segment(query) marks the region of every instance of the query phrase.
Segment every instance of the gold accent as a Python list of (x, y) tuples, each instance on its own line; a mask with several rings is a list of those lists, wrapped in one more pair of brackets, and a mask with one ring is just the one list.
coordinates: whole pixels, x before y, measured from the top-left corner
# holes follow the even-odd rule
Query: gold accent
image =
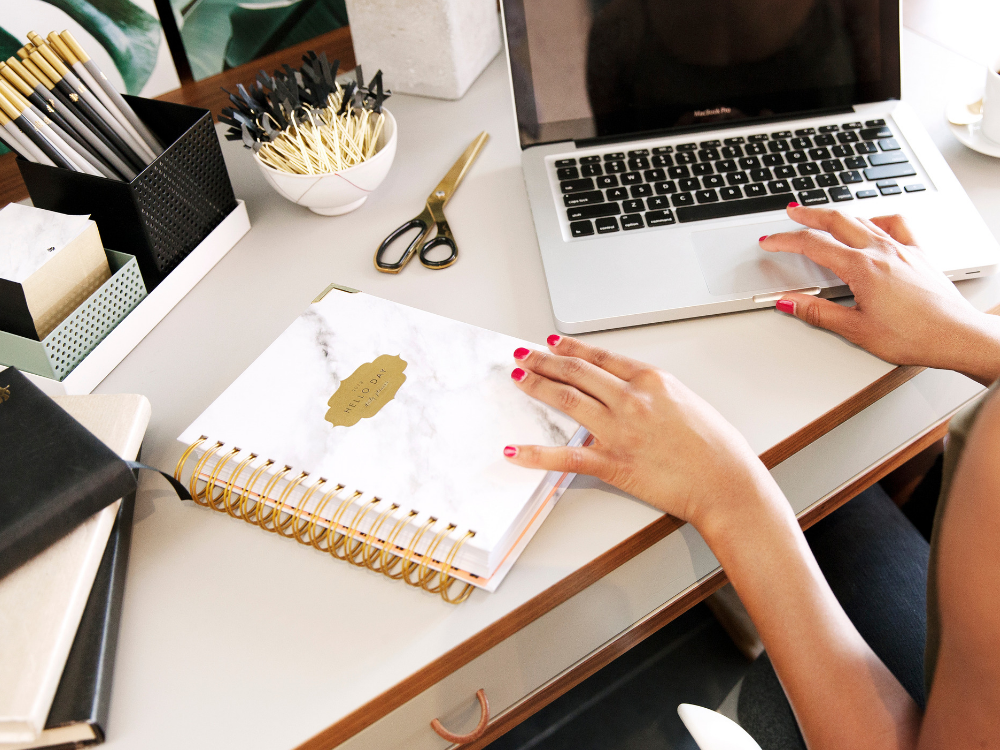
[(250, 455), (239, 464), (234, 471), (225, 486), (223, 497), (223, 505), (226, 513), (235, 518), (243, 518), (240, 514), (234, 512), (231, 500), (233, 488), (239, 476), (245, 468), (257, 458), (257, 454), (251, 452)]
[(360, 419), (373, 417), (394, 397), (406, 378), (403, 372), (408, 364), (397, 355), (380, 355), (373, 362), (362, 364), (349, 376), (341, 381), (339, 386), (328, 402), (329, 409), (324, 418), (333, 425), (349, 427), (357, 423)]
[[(281, 536), (288, 538), (294, 535), (285, 533), (285, 529), (289, 527), (295, 518), (294, 512), (298, 510), (297, 507), (291, 511), (285, 511), (286, 498), (290, 498), (291, 494), (300, 483), (308, 477), (307, 472), (301, 472), (300, 475), (290, 482), (281, 495), (277, 503), (274, 530)], [(287, 516), (286, 520), (282, 522), (282, 512)]]
[(6, 401), (10, 398), (11, 392), (9, 386), (0, 386), (0, 404)]
[(321, 301), (330, 291), (335, 290), (341, 291), (347, 293), (360, 293), (360, 291), (349, 287), (331, 283), (311, 302), (314, 304)]
[(74, 38), (70, 31), (65, 30), (60, 33), (60, 36), (73, 53), (80, 61), (84, 63), (90, 60), (90, 57)]
[(53, 30), (47, 37), (48, 43), (67, 65), (71, 67), (79, 61), (68, 44)]

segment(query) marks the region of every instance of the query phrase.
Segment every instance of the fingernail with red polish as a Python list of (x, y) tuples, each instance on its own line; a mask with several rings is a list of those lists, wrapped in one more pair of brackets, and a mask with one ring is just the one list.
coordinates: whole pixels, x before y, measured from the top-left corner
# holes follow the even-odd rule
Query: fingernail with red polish
[(522, 381), (526, 376), (526, 374), (524, 370), (520, 368), (515, 368), (511, 373), (511, 378), (518, 382)]
[(759, 238), (759, 242), (761, 242), (765, 240), (768, 236), (769, 235), (764, 235)]
[(788, 204), (787, 208), (792, 208), (799, 207), (799, 203), (793, 201)]
[(519, 360), (523, 360), (530, 354), (530, 350), (522, 347), (515, 350), (513, 355), (515, 359)]
[(781, 312), (790, 314), (794, 314), (796, 306), (794, 301), (781, 299), (776, 302), (776, 309)]
[(518, 452), (517, 447), (508, 445), (504, 449), (504, 455), (507, 457), (516, 457)]
[(554, 346), (558, 345), (561, 340), (561, 336), (555, 334), (551, 334), (547, 339), (547, 344), (550, 346)]

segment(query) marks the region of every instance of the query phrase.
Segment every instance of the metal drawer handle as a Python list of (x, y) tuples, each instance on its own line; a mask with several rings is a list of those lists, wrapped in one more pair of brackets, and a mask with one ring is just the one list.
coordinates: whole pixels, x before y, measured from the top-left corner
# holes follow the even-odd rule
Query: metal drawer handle
[(473, 731), (467, 734), (461, 735), (453, 733), (444, 728), (440, 721), (436, 718), (431, 721), (431, 728), (440, 736), (449, 741), (460, 745), (472, 742), (483, 736), (486, 730), (489, 720), (489, 706), (484, 688), (477, 691), (476, 696), (480, 705), (481, 715), (479, 723)]

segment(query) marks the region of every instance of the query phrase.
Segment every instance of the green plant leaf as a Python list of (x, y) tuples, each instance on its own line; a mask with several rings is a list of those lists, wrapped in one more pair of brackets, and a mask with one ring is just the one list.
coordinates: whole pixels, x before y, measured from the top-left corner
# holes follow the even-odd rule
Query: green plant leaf
[(151, 75), (156, 63), (161, 31), (160, 21), (128, 0), (44, 0), (50, 4), (64, 11), (91, 34), (111, 56), (126, 85), (127, 94), (138, 94)]

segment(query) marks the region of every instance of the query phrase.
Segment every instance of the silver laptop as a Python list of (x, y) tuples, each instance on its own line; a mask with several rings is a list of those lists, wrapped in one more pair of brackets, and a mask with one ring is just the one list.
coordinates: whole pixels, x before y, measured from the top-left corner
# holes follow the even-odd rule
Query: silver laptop
[(932, 260), (955, 281), (996, 272), (1000, 248), (910, 107), (900, 101), (900, 0), (764, 0), (736, 3), (724, 0), (503, 0), (503, 20), (525, 179), (557, 327), (569, 334), (768, 307), (788, 290), (836, 298), (850, 293), (840, 279), (802, 256), (763, 253), (757, 238), (796, 227), (783, 212), (788, 202), (832, 206), (861, 217), (903, 213)]

